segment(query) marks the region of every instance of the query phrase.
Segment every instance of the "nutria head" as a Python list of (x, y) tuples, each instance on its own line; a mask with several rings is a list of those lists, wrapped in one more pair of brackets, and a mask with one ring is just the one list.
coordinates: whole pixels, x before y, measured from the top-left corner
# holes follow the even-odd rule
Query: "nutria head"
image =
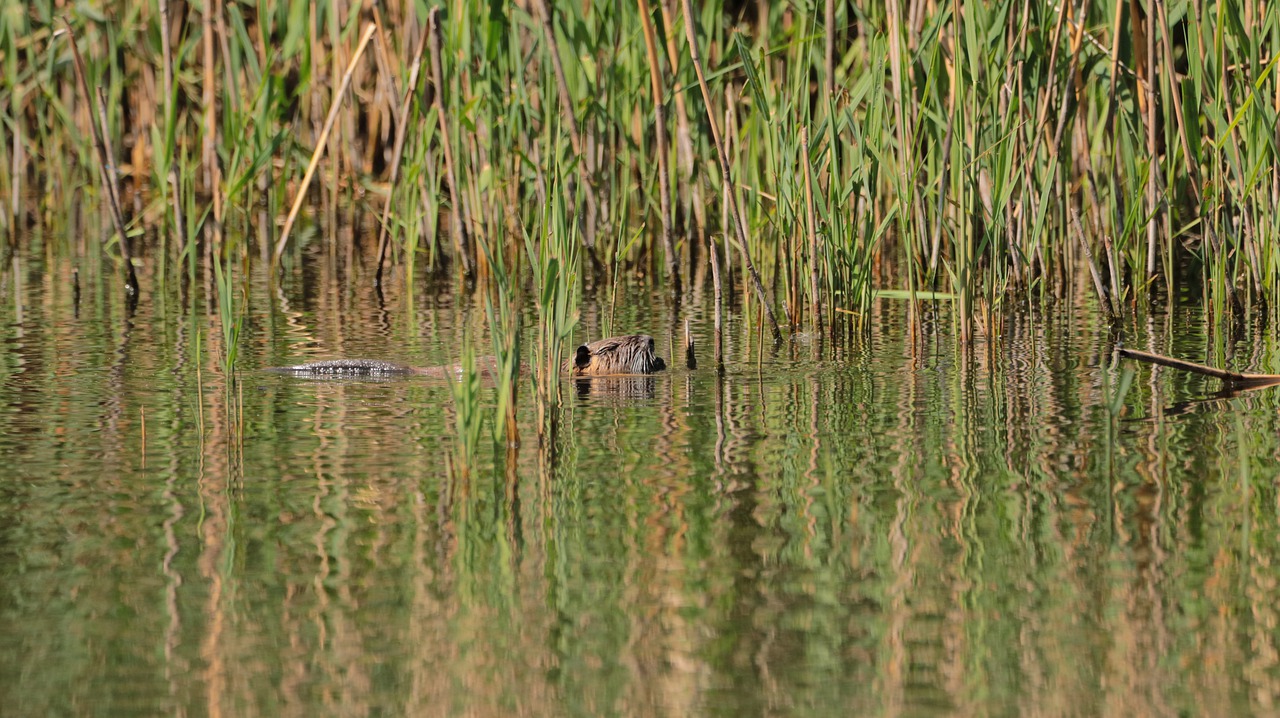
[(649, 374), (666, 369), (665, 360), (656, 356), (654, 339), (647, 335), (628, 335), (599, 340), (578, 347), (573, 358), (566, 362), (566, 370), (573, 376), (593, 376), (639, 374)]

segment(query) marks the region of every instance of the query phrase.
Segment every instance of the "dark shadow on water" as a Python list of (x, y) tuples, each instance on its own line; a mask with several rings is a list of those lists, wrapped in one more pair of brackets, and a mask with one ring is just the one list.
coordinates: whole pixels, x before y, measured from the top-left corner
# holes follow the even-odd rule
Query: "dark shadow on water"
[[(1160, 415), (1165, 418), (1170, 418), (1191, 414), (1216, 404), (1225, 403), (1245, 395), (1271, 389), (1276, 389), (1278, 385), (1274, 384), (1227, 386), (1204, 396), (1189, 398), (1172, 404), (1162, 411)], [(1152, 416), (1128, 418), (1125, 422), (1145, 423), (1154, 421), (1156, 417)]]

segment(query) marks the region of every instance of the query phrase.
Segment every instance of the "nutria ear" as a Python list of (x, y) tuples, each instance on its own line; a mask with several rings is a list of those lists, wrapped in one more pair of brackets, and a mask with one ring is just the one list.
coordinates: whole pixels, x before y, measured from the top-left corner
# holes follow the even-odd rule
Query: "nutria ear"
[(590, 362), (591, 355), (589, 350), (586, 345), (581, 345), (577, 348), (574, 363), (577, 368), (585, 368)]

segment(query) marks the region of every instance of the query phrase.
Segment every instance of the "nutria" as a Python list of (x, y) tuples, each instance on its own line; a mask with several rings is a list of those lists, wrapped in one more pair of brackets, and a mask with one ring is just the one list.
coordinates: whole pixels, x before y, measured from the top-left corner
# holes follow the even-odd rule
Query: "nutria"
[(565, 362), (564, 370), (574, 377), (649, 374), (666, 369), (665, 361), (656, 355), (654, 338), (647, 335), (628, 335), (603, 339), (578, 346), (574, 356)]
[[(573, 357), (565, 362), (564, 371), (575, 377), (646, 374), (664, 370), (667, 366), (663, 359), (656, 356), (654, 339), (647, 335), (627, 335), (604, 339), (578, 346)], [(353, 359), (320, 361), (290, 366), (268, 368), (267, 371), (319, 378), (385, 378), (416, 375), (442, 378), (461, 371), (459, 366), (420, 368), (378, 360)], [(492, 357), (482, 357), (476, 360), (476, 370), (492, 373), (496, 371), (496, 360)]]

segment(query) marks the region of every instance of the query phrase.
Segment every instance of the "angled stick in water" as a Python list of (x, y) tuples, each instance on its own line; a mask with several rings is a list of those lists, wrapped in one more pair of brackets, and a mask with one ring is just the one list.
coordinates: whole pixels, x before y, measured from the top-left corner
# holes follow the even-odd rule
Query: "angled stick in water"
[[(110, 139), (107, 133), (108, 128), (105, 119), (105, 107), (95, 107), (86, 80), (83, 63), (75, 35), (68, 20), (63, 18), (63, 23), (73, 51), (73, 65), (83, 101), (88, 109), (91, 134), (99, 162), (99, 176), (114, 226), (119, 237), (119, 245), (126, 275), (126, 290), (132, 297), (138, 294), (138, 284), (131, 256), (116, 183), (116, 167), (106, 143)], [(93, 118), (96, 110), (101, 124), (101, 130)]]
[(302, 180), (280, 236), (275, 246), (272, 257), (272, 264), (277, 265), (287, 245), (292, 229), (306, 197), (308, 188), (324, 152), (330, 134), (337, 118), (346, 90), (350, 83), (352, 76), (365, 49), (377, 29), (375, 24), (369, 23), (363, 31), (356, 50), (350, 61), (337, 90), (333, 95), (330, 109), (319, 136), (311, 158)]
[(1166, 366), (1188, 372), (1195, 373), (1220, 379), (1229, 384), (1238, 387), (1248, 386), (1257, 387), (1276, 385), (1280, 385), (1280, 375), (1239, 373), (1229, 371), (1161, 355), (1121, 348), (1117, 350), (1121, 356), (1150, 363)]

